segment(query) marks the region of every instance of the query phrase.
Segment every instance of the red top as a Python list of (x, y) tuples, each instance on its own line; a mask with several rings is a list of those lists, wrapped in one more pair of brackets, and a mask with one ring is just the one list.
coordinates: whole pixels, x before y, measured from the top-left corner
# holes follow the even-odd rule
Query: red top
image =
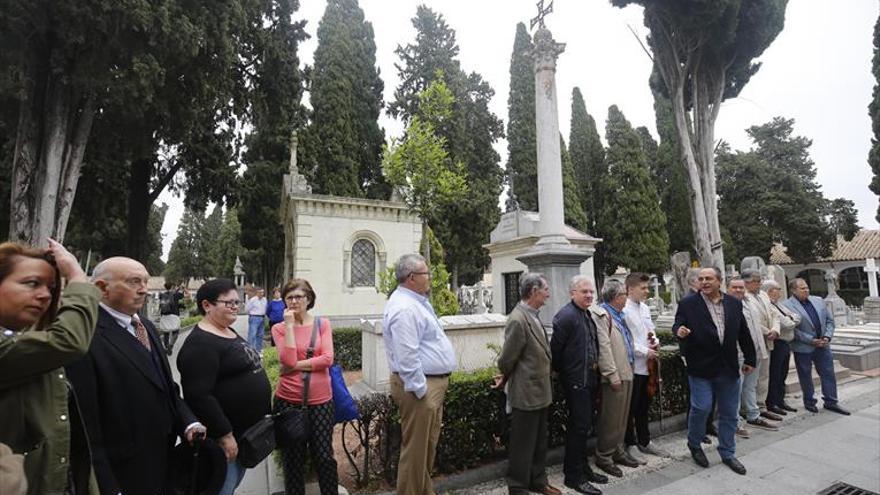
[[(271, 330), (273, 339), (277, 348), (282, 371), (275, 395), (289, 402), (296, 404), (302, 404), (303, 383), (302, 372), (296, 371), (284, 373), (285, 368), (292, 369), (298, 361), (306, 359), (306, 354), (314, 325), (299, 325), (294, 327), (295, 347), (286, 347), (284, 343), (285, 331), (285, 323), (281, 322), (273, 326)], [(324, 404), (333, 398), (329, 372), (329, 367), (334, 363), (334, 354), (332, 332), (328, 319), (322, 318), (318, 335), (316, 339), (313, 357), (309, 360), (312, 368), (308, 396), (308, 405)]]

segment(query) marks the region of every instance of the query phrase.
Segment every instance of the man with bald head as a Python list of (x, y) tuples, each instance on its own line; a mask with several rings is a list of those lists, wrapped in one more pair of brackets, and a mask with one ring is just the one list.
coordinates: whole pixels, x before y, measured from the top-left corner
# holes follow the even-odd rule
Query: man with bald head
[(130, 258), (115, 257), (104, 260), (95, 267), (91, 278), (102, 294), (97, 325), (88, 354), (81, 360), (68, 367), (69, 378), (78, 399), (85, 431), (73, 431), (71, 451), (76, 448), (89, 452), (101, 494), (152, 495), (169, 492), (169, 454), (179, 435), (189, 441), (205, 431), (181, 398), (153, 323), (137, 314), (146, 302), (149, 274), (142, 264)]

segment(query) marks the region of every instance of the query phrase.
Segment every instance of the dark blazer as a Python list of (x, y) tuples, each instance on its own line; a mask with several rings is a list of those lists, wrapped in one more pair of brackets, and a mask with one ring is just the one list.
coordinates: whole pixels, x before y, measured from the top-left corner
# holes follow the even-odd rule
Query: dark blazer
[(743, 313), (741, 301), (727, 294), (723, 294), (725, 329), (723, 346), (719, 341), (717, 330), (704, 300), (699, 292), (686, 297), (679, 302), (672, 330), (675, 335), (679, 327), (683, 325), (691, 330), (691, 334), (682, 339), (678, 339), (680, 350), (686, 361), (688, 374), (703, 378), (713, 378), (725, 371), (735, 374), (739, 374), (737, 342), (743, 353), (745, 364), (755, 367), (756, 363), (756, 351)]
[(553, 333), (550, 344), (552, 356), (552, 367), (558, 374), (563, 384), (568, 387), (586, 387), (594, 388), (598, 383), (598, 362), (587, 362), (587, 349), (588, 339), (593, 339), (598, 358), (598, 343), (595, 326), (585, 310), (581, 309), (571, 301), (558, 311), (553, 320)]
[(171, 371), (153, 323), (143, 318), (152, 346), (152, 354), (101, 307), (95, 334), (86, 357), (67, 367), (68, 375), (78, 400), (96, 476), (102, 494), (151, 495), (166, 491), (168, 480), (168, 458), (177, 438), (187, 426), (198, 421), (180, 397), (179, 388), (173, 381)]

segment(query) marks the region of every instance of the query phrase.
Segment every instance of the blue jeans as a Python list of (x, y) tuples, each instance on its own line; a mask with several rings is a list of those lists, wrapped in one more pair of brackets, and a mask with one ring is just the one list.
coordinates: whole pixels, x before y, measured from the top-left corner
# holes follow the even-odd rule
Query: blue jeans
[(237, 460), (228, 463), (226, 477), (223, 485), (217, 495), (233, 495), (235, 489), (241, 482), (244, 476), (246, 470)]
[(248, 343), (258, 352), (262, 350), (263, 346), (264, 324), (264, 316), (257, 316), (249, 315), (248, 320)]
[[(760, 369), (762, 365), (762, 359), (758, 356), (755, 369), (750, 373), (741, 377), (741, 402), (740, 409), (745, 415), (747, 420), (755, 420), (759, 418), (760, 413), (757, 401), (757, 387), (760, 373)], [(742, 362), (739, 366), (742, 367)]]
[(819, 376), (824, 405), (834, 405), (838, 402), (837, 395), (837, 386), (833, 366), (833, 356), (830, 347), (816, 348), (811, 352), (806, 353), (794, 352), (794, 358), (799, 381), (803, 394), (803, 401), (806, 406), (813, 406), (818, 402), (814, 397), (814, 386), (811, 371), (814, 363)]
[(740, 377), (729, 372), (725, 372), (713, 378), (702, 378), (689, 375), (688, 379), (690, 390), (690, 410), (688, 418), (688, 446), (692, 448), (700, 448), (702, 440), (706, 433), (706, 421), (712, 407), (713, 397), (716, 401), (717, 405), (719, 447), (718, 451), (722, 459), (732, 458), (735, 454), (735, 432), (737, 425), (740, 396)]

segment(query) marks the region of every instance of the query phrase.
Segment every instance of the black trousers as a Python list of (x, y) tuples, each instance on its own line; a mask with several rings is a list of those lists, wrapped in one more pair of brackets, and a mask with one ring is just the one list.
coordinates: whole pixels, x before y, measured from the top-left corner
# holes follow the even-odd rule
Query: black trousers
[(564, 386), (564, 390), (568, 415), (566, 430), (564, 461), (563, 465), (564, 483), (570, 486), (576, 486), (582, 483), (591, 470), (587, 457), (587, 442), (589, 433), (593, 424), (593, 403), (594, 391), (588, 387), (576, 387)]
[(648, 417), (651, 399), (648, 394), (648, 376), (642, 375), (634, 374), (633, 381), (632, 396), (629, 415), (625, 437), (625, 444), (628, 446), (636, 445), (647, 446), (650, 442), (650, 437)]
[[(307, 411), (310, 429), (308, 439), (299, 445), (281, 449), (282, 463), (286, 495), (304, 495), (305, 487), (304, 468), (306, 464), (306, 457), (310, 452), (313, 464), (316, 468), (321, 495), (338, 495), (338, 481), (337, 464), (335, 460), (332, 443), (332, 438), (335, 421), (333, 400), (326, 403), (308, 406)], [(280, 412), (296, 406), (276, 397), (275, 402), (275, 411)]]
[(785, 380), (788, 374), (791, 356), (789, 343), (778, 339), (774, 343), (774, 348), (771, 352), (769, 370), (769, 376), (768, 393), (766, 399), (766, 405), (780, 407), (784, 404), (785, 390)]
[(548, 407), (539, 410), (527, 411), (514, 408), (511, 415), (511, 421), (509, 443), (509, 459), (507, 480), (509, 495), (527, 495), (532, 491), (539, 491), (548, 483), (546, 471), (546, 459), (548, 439)]

